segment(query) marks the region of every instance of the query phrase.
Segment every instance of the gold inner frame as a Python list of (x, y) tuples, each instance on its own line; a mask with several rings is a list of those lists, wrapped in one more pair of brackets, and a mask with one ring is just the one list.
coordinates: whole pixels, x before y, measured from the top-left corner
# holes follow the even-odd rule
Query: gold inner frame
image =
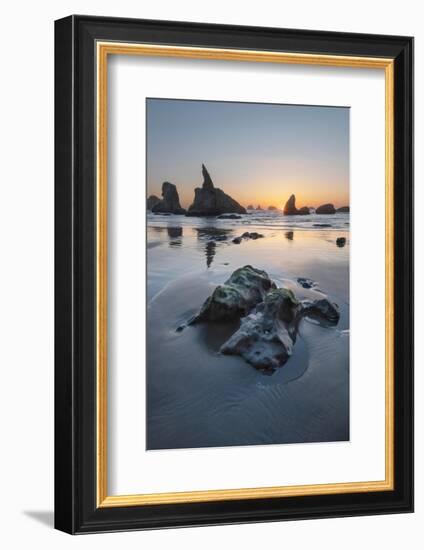
[[(394, 151), (393, 128), (394, 106), (394, 60), (390, 58), (379, 58), (309, 54), (174, 46), (98, 41), (96, 45), (97, 63), (97, 231), (97, 339), (96, 344), (97, 358), (97, 507), (110, 507), (231, 500), (349, 493), (394, 490), (394, 369), (393, 365), (394, 341)], [(386, 302), (385, 321), (386, 325), (385, 362), (385, 480), (372, 481), (268, 487), (164, 493), (137, 494), (109, 496), (107, 490), (107, 63), (109, 55), (130, 55), (205, 59), (344, 67), (385, 69), (385, 187), (385, 207), (386, 223), (385, 254)]]

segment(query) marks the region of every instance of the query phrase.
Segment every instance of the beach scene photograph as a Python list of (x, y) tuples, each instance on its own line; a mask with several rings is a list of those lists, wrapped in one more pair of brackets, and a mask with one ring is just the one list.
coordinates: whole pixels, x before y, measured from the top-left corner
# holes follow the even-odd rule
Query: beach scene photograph
[(147, 98), (146, 103), (146, 296), (146, 450), (196, 449), (234, 446), (300, 444), (349, 441), (349, 291), (350, 213), (349, 190), (349, 107)]

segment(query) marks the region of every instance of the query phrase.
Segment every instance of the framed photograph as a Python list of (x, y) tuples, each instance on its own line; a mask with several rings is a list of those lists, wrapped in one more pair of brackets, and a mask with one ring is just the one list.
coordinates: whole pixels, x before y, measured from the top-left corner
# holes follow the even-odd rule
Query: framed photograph
[(405, 512), (413, 511), (413, 208), (413, 38), (404, 37), (77, 16), (70, 16), (55, 23), (55, 299), (55, 527), (73, 534), (125, 530)]

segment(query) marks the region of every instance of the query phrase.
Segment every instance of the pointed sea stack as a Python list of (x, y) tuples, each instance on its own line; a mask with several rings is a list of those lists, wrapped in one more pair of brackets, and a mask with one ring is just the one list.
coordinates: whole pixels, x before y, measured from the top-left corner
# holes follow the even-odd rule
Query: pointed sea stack
[(211, 178), (204, 164), (202, 164), (202, 172), (204, 180), (201, 188), (196, 188), (194, 200), (186, 215), (189, 216), (217, 216), (226, 213), (247, 214), (246, 209), (231, 197), (218, 188), (215, 188)]
[(162, 199), (152, 207), (152, 212), (156, 214), (164, 213), (179, 214), (185, 214), (186, 212), (180, 205), (178, 192), (175, 185), (169, 182), (164, 182), (162, 185)]
[(294, 194), (292, 194), (289, 198), (285, 205), (283, 211), (285, 216), (286, 215), (309, 215), (310, 211), (308, 207), (303, 207), (299, 209), (296, 208), (296, 204), (295, 203), (296, 199)]

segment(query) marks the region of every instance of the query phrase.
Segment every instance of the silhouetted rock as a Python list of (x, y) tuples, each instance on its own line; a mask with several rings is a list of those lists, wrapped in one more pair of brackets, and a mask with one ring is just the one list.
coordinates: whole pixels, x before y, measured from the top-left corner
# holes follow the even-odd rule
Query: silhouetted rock
[(309, 208), (305, 206), (306, 207), (301, 207), (297, 212), (298, 215), (308, 215), (310, 214), (310, 210)]
[(289, 198), (284, 207), (283, 211), (285, 215), (306, 215), (310, 214), (310, 211), (308, 207), (303, 207), (299, 209), (296, 208), (296, 204), (295, 203), (296, 199), (294, 194), (292, 194)]
[(256, 210), (261, 211), (262, 209), (261, 205), (258, 205), (256, 209)]
[(218, 215), (218, 219), (241, 219), (241, 216), (236, 214), (223, 214), (219, 216)]
[(296, 195), (292, 194), (287, 201), (284, 207), (283, 211), (285, 215), (296, 215), (297, 213), (297, 209), (295, 203), (295, 196)]
[(247, 210), (254, 210), (254, 206), (250, 204), (250, 205), (247, 206)]
[(318, 207), (316, 210), (316, 214), (334, 214), (336, 211), (333, 204), (329, 203), (328, 203)]
[(278, 208), (274, 206), (269, 206), (268, 209), (270, 211), (274, 211), (278, 210)]
[(294, 237), (294, 232), (292, 231), (287, 231), (289, 232), (285, 232), (285, 236), (288, 240), (292, 241)]
[(338, 247), (344, 247), (346, 243), (346, 238), (344, 237), (340, 237), (336, 239), (336, 243)]
[(350, 207), (348, 206), (345, 206), (338, 208), (336, 211), (340, 213), (349, 213), (350, 211)]
[(147, 210), (152, 210), (153, 207), (161, 201), (161, 199), (155, 195), (150, 195), (147, 200), (147, 206), (146, 204)]
[(175, 185), (169, 182), (164, 182), (162, 185), (162, 199), (156, 204), (152, 207), (152, 213), (157, 213), (185, 214), (185, 210), (181, 206), (179, 200), (179, 196)]
[(204, 180), (201, 188), (196, 188), (194, 200), (187, 213), (188, 216), (217, 216), (226, 213), (246, 214), (246, 209), (231, 197), (223, 192), (221, 189), (214, 187), (212, 180), (205, 166), (202, 163), (202, 172)]

